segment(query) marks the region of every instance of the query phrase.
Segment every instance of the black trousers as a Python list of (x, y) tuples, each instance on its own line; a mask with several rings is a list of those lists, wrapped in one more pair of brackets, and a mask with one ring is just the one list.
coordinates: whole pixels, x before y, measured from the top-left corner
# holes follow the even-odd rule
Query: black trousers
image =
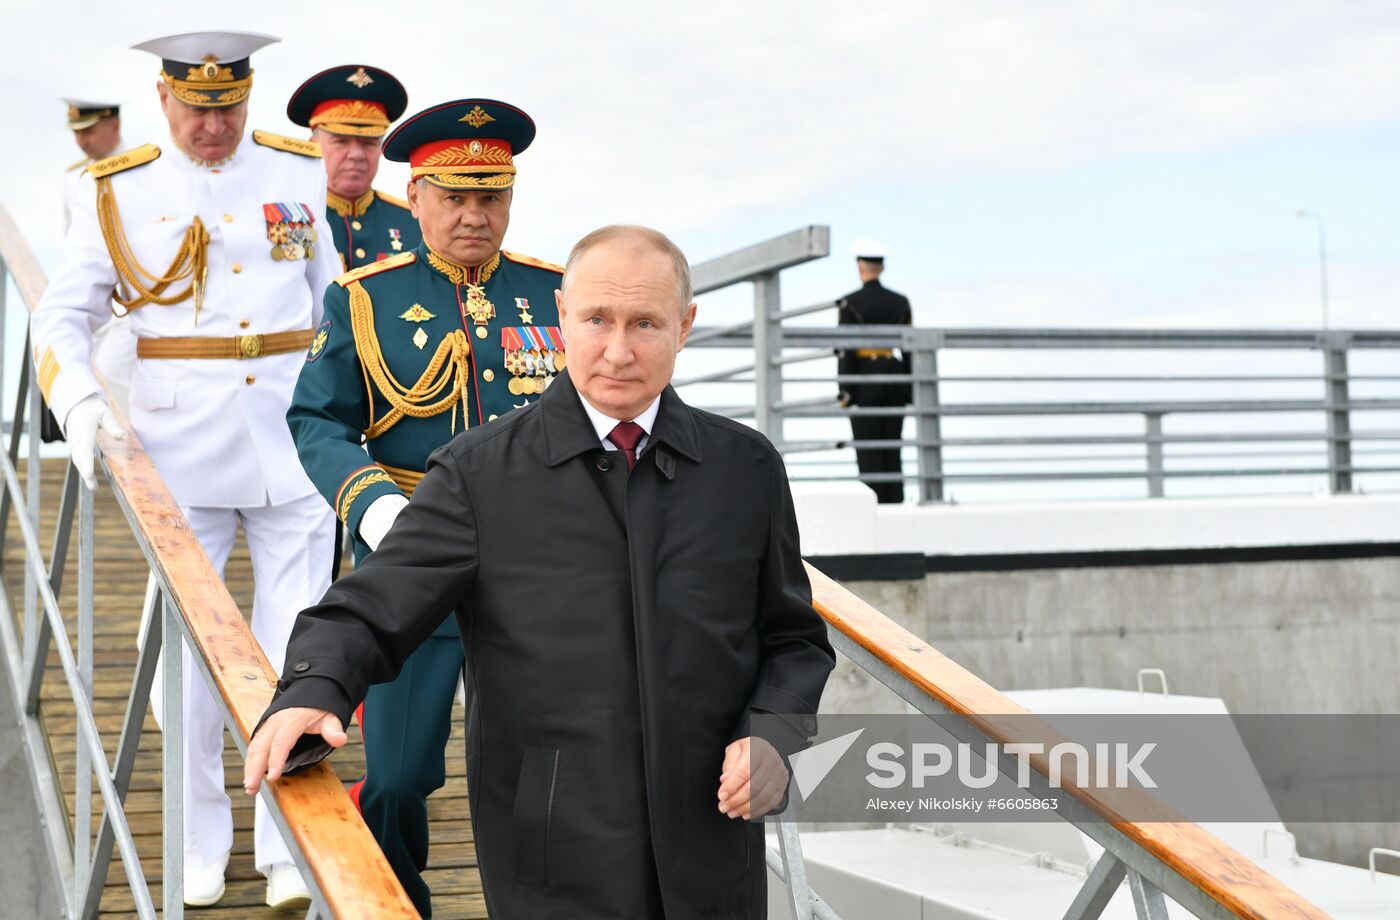
[[(904, 418), (900, 416), (884, 417), (855, 416), (850, 419), (854, 440), (898, 440), (901, 436)], [(858, 470), (863, 474), (892, 473), (902, 473), (899, 448), (856, 448)], [(902, 481), (866, 483), (876, 494), (878, 503), (902, 503), (904, 496), (904, 486)]]
[[(857, 407), (903, 407), (911, 401), (911, 387), (907, 384), (875, 383), (857, 383), (848, 387), (851, 404)], [(855, 440), (900, 440), (904, 416), (851, 416), (852, 434)], [(887, 448), (856, 448), (858, 468), (862, 474), (902, 473), (899, 447)], [(844, 373), (879, 375), (894, 375), (909, 372), (902, 363), (892, 357), (868, 359), (855, 359), (846, 364)], [(902, 503), (904, 495), (903, 480), (891, 482), (866, 483), (876, 494), (879, 503)]]

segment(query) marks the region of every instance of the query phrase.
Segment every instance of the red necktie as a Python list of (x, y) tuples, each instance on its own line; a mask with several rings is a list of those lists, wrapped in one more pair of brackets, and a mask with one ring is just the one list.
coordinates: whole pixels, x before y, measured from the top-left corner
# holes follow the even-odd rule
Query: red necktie
[(641, 426), (631, 421), (624, 421), (618, 423), (609, 435), (609, 440), (616, 446), (622, 449), (625, 453), (629, 470), (633, 468), (636, 462), (636, 448), (646, 433)]

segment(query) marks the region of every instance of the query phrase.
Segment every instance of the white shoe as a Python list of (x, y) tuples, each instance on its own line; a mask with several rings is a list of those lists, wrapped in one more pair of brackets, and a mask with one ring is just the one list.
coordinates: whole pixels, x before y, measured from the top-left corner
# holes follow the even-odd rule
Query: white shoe
[(274, 863), (266, 873), (267, 880), (266, 901), (267, 905), (274, 908), (305, 907), (311, 903), (311, 895), (298, 870), (293, 863)]
[(225, 872), (228, 861), (228, 853), (221, 860), (213, 864), (205, 864), (193, 861), (187, 857), (184, 862), (183, 878), (184, 892), (183, 898), (185, 906), (196, 907), (205, 907), (215, 905), (225, 894)]

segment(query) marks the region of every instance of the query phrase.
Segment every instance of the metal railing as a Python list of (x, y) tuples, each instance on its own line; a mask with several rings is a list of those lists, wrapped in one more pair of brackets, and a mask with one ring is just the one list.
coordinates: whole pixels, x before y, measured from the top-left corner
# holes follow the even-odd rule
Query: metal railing
[[(1071, 903), (1059, 914), (1053, 904), (1045, 904), (1045, 915), (1072, 920), (1097, 919), (1122, 885), (1127, 884), (1138, 920), (1167, 920), (1166, 897), (1200, 918), (1250, 918), (1254, 920), (1326, 920), (1327, 915), (1245, 857), (1193, 823), (1176, 819), (1160, 804), (1133, 794), (1133, 808), (1163, 816), (1161, 821), (1126, 820), (1114, 792), (1079, 788), (1059, 797), (1055, 813), (1104, 848)], [(1042, 741), (1055, 733), (1047, 727), (1039, 727), (1024, 709), (809, 565), (815, 606), (827, 622), (833, 647), (921, 713), (941, 717), (938, 723), (976, 751), (995, 744), (1004, 752), (1009, 742)], [(778, 852), (767, 851), (768, 865), (780, 879), (789, 880), (787, 903), (797, 920), (829, 920), (837, 915), (809, 886), (796, 825), (781, 821)], [(1031, 757), (1029, 793), (1044, 799), (1065, 791), (1050, 787), (1048, 759)], [(996, 760), (998, 772), (1017, 783), (1023, 767), (1016, 756), (1002, 753)], [(1043, 730), (1040, 739), (1025, 735)]]
[[(96, 917), (115, 849), (120, 858), (137, 915), (145, 920), (157, 914), (125, 810), (158, 658), (163, 659), (162, 808), (162, 918), (183, 917), (183, 833), (182, 654), (160, 655), (161, 649), (189, 648), (241, 754), (278, 678), (130, 426), (121, 441), (99, 436), (100, 467), (130, 527), (132, 539), (149, 566), (155, 590), (149, 591), (138, 656), (114, 756), (108, 756), (93, 706), (94, 572), (94, 497), (68, 464), (49, 557), (39, 544), (40, 465), (38, 436), (28, 438), (26, 484), (20, 484), (18, 461), (24, 431), (37, 432), (42, 409), (32, 352), (26, 339), (8, 451), (0, 459), (4, 488), (0, 503), (0, 541), (13, 511), (24, 555), (24, 610), (19, 633), (9, 604), (8, 573), (0, 573), (0, 650), (18, 709), (22, 740), (43, 824), (48, 861), (64, 918)], [(322, 765), (265, 787), (262, 794), (313, 896), (309, 917), (416, 917), (415, 911), (329, 766)], [(40, 689), (48, 672), (51, 648), (57, 652), (59, 671), (76, 714), (75, 812), (70, 839), (65, 803), (40, 714)], [(8, 280), (12, 277), (28, 311), (36, 307), (47, 282), (10, 216), (0, 207), (0, 331), (4, 326)], [(76, 652), (59, 603), (76, 514), (78, 534)], [(96, 777), (102, 816), (96, 834), (91, 833), (92, 778)], [(0, 380), (4, 374), (4, 341), (0, 336)]]
[[(753, 284), (753, 318), (726, 326), (696, 327), (689, 346), (743, 352), (743, 363), (694, 373), (676, 380), (689, 393), (723, 394), (725, 403), (706, 407), (735, 418), (749, 419), (785, 454), (793, 480), (913, 481), (921, 503), (948, 500), (951, 485), (1136, 481), (1146, 497), (1163, 497), (1172, 481), (1284, 477), (1286, 489), (1353, 493), (1369, 475), (1371, 489), (1400, 488), (1378, 478), (1400, 468), (1400, 331), (1340, 331), (912, 328), (907, 326), (794, 326), (789, 321), (836, 310), (835, 301), (784, 310), (780, 297), (780, 272), (828, 254), (828, 228), (815, 225), (694, 267), (697, 295), (744, 283)], [(910, 356), (910, 373), (880, 375), (802, 374), (801, 366), (830, 361), (838, 349), (900, 349)], [(837, 394), (851, 384), (911, 386), (913, 403), (905, 407), (843, 406)], [(852, 417), (911, 417), (914, 437), (882, 441), (851, 440), (844, 425)], [(909, 448), (902, 473), (855, 474), (850, 448)], [(1141, 366), (1165, 356), (1174, 364), (1233, 365), (1199, 372), (1145, 372)], [(1350, 369), (1358, 354), (1390, 358), (1373, 374)], [(980, 368), (974, 373), (939, 371), (946, 364), (970, 365), (973, 350)], [(1240, 364), (1267, 364), (1259, 373), (1240, 373)], [(1051, 364), (1056, 365), (1041, 374), (1026, 369), (1026, 364)], [(792, 436), (798, 425), (819, 433), (804, 438)]]

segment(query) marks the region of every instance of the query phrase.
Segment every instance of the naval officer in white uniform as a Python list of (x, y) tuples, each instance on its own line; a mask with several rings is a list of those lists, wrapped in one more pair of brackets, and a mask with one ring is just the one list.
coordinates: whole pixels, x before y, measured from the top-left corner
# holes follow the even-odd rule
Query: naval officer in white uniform
[[(171, 137), (94, 163), (85, 171), (60, 266), (30, 324), (42, 391), (65, 430), (79, 474), (92, 484), (95, 431), (120, 432), (89, 367), (93, 331), (117, 308), (129, 311), (139, 357), (130, 388), (130, 421), (217, 570), (222, 571), (241, 521), (248, 540), (256, 585), (251, 629), (278, 672), (297, 611), (317, 600), (328, 587), (333, 547), (333, 514), (304, 473), (284, 419), (305, 352), (321, 319), (321, 294), (341, 269), (331, 236), (325, 227), (325, 175), (316, 144), (256, 131), (244, 138), (252, 52), (278, 39), (257, 34), (209, 32), (170, 36), (133, 46), (163, 59), (158, 91)], [(233, 829), (224, 783), (222, 718), (187, 649), (184, 653), (185, 821), (185, 903), (200, 907), (221, 898)], [(259, 800), (255, 833), (255, 864), (268, 877), (268, 904), (287, 906), (310, 901), (283, 841)]]
[[(120, 107), (117, 103), (65, 98), (68, 109), (68, 126), (85, 157), (69, 166), (65, 174), (63, 212), (65, 234), (71, 224), (74, 204), (80, 191), (86, 189), (82, 181), (87, 166), (126, 149), (121, 136)], [(129, 324), (114, 315), (95, 332), (92, 354), (92, 364), (102, 377), (124, 412), (129, 412), (128, 390), (136, 359), (136, 343)], [(46, 420), (45, 441), (57, 440), (57, 431), (50, 436), (48, 426), (52, 424)]]

